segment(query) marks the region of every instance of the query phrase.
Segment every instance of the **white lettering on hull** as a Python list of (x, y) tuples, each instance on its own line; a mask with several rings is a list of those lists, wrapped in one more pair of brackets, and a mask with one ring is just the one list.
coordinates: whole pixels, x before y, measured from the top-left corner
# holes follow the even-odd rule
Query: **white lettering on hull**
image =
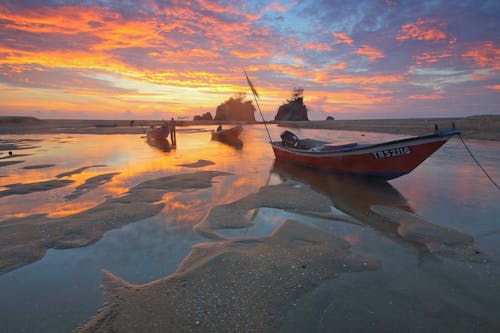
[(382, 158), (396, 157), (399, 156), (408, 155), (412, 153), (410, 147), (401, 147), (403, 148), (398, 148), (374, 152), (372, 153), (373, 157), (377, 159)]

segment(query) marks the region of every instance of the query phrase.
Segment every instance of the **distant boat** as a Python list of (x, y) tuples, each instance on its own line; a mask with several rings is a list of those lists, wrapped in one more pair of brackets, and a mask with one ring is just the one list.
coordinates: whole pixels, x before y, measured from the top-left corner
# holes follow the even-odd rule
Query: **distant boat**
[(146, 133), (148, 141), (149, 140), (156, 139), (156, 140), (161, 139), (166, 139), (168, 136), (170, 132), (170, 127), (166, 125), (162, 125), (161, 127), (155, 128), (151, 130)]
[(212, 140), (214, 140), (226, 143), (232, 145), (236, 146), (240, 146), (244, 143), (239, 139), (239, 136), (243, 130), (243, 127), (238, 125), (238, 126), (230, 128), (225, 130), (213, 131), (211, 133)]
[(388, 180), (396, 178), (409, 173), (436, 151), (453, 136), (461, 133), (457, 130), (458, 129), (436, 130), (433, 134), (374, 144), (345, 143), (338, 145), (332, 145), (327, 142), (308, 139), (301, 140), (292, 132), (286, 131), (281, 134), (282, 141), (271, 142), (276, 160), (293, 162), (311, 167), (332, 171), (379, 177)]

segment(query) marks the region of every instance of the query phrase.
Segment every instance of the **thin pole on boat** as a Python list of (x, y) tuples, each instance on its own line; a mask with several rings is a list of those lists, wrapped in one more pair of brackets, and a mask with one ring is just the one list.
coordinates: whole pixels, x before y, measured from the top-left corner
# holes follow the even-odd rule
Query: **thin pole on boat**
[(251, 89), (260, 114), (262, 119), (265, 126), (265, 128), (269, 138), (269, 142), (271, 143), (272, 141), (269, 130), (268, 130), (266, 122), (264, 118), (257, 99), (258, 94), (250, 80), (246, 72), (247, 71), (244, 71), (247, 81)]

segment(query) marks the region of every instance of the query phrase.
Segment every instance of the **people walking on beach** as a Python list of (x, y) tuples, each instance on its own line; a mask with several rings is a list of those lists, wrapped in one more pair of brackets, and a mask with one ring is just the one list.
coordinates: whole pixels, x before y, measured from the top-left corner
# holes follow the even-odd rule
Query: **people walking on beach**
[(220, 123), (217, 128), (217, 131), (222, 131), (222, 126)]
[(176, 146), (176, 123), (174, 118), (172, 116), (170, 123), (170, 134), (173, 147), (174, 146)]

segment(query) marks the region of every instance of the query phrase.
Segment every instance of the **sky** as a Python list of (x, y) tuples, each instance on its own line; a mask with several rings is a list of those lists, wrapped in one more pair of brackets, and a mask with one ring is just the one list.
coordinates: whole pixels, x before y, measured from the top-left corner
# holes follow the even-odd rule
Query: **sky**
[(218, 105), (243, 91), (248, 99), (254, 98), (245, 78), (245, 70), (259, 95), (259, 104), (267, 121), (273, 119), (280, 105), (285, 104), (295, 87), (302, 87), (310, 120), (319, 120), (331, 115), (336, 119), (439, 117), (459, 117), (482, 114), (500, 114), (500, 0), (455, 1), (451, 0), (374, 0), (370, 1), (320, 0), (255, 1), (247, 0), (44, 0), (1, 0), (0, 5), (0, 116), (13, 115), (43, 118), (122, 119), (154, 119), (187, 118), (210, 111), (213, 116)]

